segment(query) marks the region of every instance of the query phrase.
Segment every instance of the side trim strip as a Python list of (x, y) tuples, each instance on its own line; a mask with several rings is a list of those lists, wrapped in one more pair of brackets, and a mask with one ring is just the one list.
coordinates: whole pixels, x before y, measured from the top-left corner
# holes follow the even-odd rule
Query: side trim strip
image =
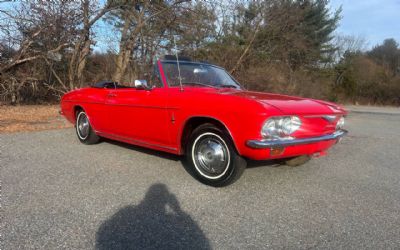
[(157, 109), (172, 110), (176, 110), (179, 108), (175, 107), (157, 106), (153, 106), (147, 105), (149, 106), (144, 105), (140, 105), (136, 104), (135, 105), (129, 104), (113, 104), (107, 103), (103, 105), (110, 106), (121, 106), (135, 108), (140, 108), (153, 109)]
[(135, 108), (140, 108), (159, 109), (172, 110), (176, 110), (180, 109), (178, 107), (158, 106), (153, 106), (147, 105), (149, 106), (144, 105), (140, 105), (136, 104), (135, 105), (131, 104), (120, 104), (108, 103), (96, 102), (80, 101), (76, 101), (70, 100), (72, 101), (66, 101), (64, 102), (69, 102), (79, 104), (77, 103), (94, 104), (99, 104), (107, 106), (125, 106)]

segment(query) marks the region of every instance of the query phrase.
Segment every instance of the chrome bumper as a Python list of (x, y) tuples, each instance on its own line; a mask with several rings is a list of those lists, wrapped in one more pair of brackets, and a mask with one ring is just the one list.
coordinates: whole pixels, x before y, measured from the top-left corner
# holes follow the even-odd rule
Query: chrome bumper
[(332, 140), (336, 140), (344, 136), (349, 132), (345, 130), (338, 130), (332, 134), (316, 137), (307, 138), (295, 139), (269, 140), (265, 139), (261, 140), (248, 140), (246, 143), (249, 147), (257, 149), (270, 148), (279, 147), (283, 147), (297, 145), (316, 143), (316, 142)]

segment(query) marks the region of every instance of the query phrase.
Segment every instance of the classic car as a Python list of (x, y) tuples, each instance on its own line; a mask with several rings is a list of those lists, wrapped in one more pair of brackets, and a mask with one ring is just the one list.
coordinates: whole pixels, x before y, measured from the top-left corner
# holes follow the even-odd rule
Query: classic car
[(348, 132), (343, 129), (346, 112), (341, 106), (325, 101), (268, 93), (256, 92), (246, 90), (223, 68), (208, 63), (173, 59), (167, 57), (156, 62), (150, 74), (146, 74), (144, 78), (127, 85), (111, 81), (106, 81), (66, 93), (61, 100), (61, 113), (75, 126), (78, 139), (85, 144), (96, 144), (102, 137), (170, 153), (184, 156), (186, 169), (200, 181), (210, 186), (224, 186), (232, 183), (240, 177), (247, 165), (246, 159), (259, 160), (279, 159), (291, 167), (303, 164), (312, 157), (322, 155), (342, 137)]

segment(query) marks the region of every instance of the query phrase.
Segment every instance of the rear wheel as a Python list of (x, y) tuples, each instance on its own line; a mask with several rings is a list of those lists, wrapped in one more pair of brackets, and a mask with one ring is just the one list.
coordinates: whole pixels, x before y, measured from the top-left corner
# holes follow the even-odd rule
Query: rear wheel
[(90, 124), (89, 120), (86, 114), (83, 110), (79, 111), (78, 112), (76, 118), (76, 132), (79, 140), (83, 143), (88, 145), (97, 143), (99, 141), (100, 137), (96, 135)]
[(289, 166), (294, 167), (300, 166), (310, 161), (311, 157), (308, 155), (303, 155), (301, 156), (295, 157), (287, 160), (285, 161), (285, 165)]
[(246, 167), (246, 161), (237, 153), (229, 136), (217, 127), (211, 124), (203, 124), (194, 130), (191, 135), (186, 150), (186, 157), (190, 170), (197, 179), (203, 183), (209, 185), (219, 187), (228, 185), (239, 179)]

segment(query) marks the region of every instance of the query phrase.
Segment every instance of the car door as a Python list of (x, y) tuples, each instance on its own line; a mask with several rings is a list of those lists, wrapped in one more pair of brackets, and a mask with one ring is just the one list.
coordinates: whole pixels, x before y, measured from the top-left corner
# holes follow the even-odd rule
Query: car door
[(166, 89), (157, 76), (156, 84), (153, 79), (151, 88), (147, 89), (143, 88), (118, 88), (110, 92), (107, 97), (106, 104), (108, 106), (110, 122), (112, 123), (112, 132), (114, 136), (122, 137), (122, 139), (127, 139), (134, 140), (143, 145), (143, 143), (156, 146), (167, 146), (170, 142), (167, 130), (168, 113), (166, 107), (168, 94)]

